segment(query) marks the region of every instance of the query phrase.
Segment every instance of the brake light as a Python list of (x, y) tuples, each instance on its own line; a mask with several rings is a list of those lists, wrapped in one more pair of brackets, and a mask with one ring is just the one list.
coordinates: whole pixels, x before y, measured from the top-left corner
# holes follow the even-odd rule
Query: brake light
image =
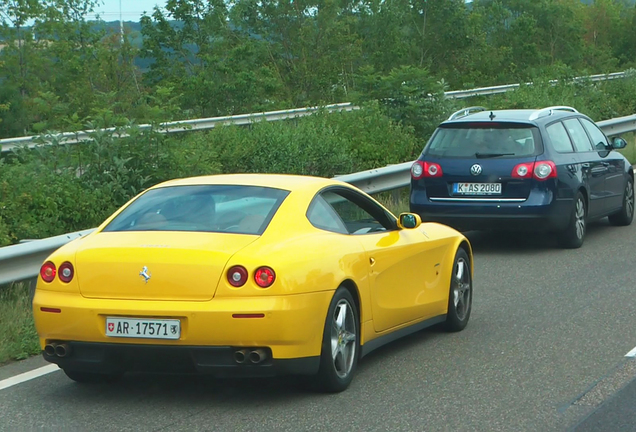
[(523, 164), (519, 164), (514, 167), (512, 173), (512, 177), (517, 178), (531, 178), (533, 174), (533, 169), (534, 163), (521, 163)]
[(443, 173), (440, 165), (436, 163), (428, 162), (416, 161), (411, 168), (411, 174), (413, 179), (417, 180), (423, 177), (441, 177)]
[(71, 263), (69, 262), (65, 262), (60, 266), (58, 276), (62, 282), (68, 283), (73, 279), (74, 273), (74, 269)]
[(275, 279), (275, 274), (274, 270), (268, 267), (261, 267), (256, 271), (255, 276), (255, 281), (261, 288), (266, 288), (272, 285)]
[(228, 281), (231, 285), (235, 287), (239, 287), (243, 286), (246, 282), (248, 278), (248, 271), (242, 266), (238, 265), (230, 268), (227, 273), (227, 277)]
[(513, 169), (511, 175), (514, 178), (519, 178), (526, 179), (533, 178), (540, 181), (557, 177), (557, 172), (556, 165), (551, 161), (539, 161), (535, 162), (517, 164)]
[(535, 162), (534, 171), (534, 175), (535, 179), (540, 180), (545, 180), (549, 178), (557, 177), (557, 173), (556, 166), (552, 161), (539, 161)]
[(40, 271), (40, 275), (43, 280), (48, 283), (52, 282), (54, 280), (56, 273), (56, 268), (55, 264), (49, 261), (45, 263), (41, 267)]
[(441, 177), (443, 173), (440, 165), (435, 163), (425, 162), (424, 163), (424, 176), (427, 177)]

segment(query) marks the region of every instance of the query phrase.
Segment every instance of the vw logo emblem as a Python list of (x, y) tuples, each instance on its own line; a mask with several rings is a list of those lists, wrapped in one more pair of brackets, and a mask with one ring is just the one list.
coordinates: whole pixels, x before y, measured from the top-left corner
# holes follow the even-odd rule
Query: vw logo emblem
[(479, 164), (475, 164), (471, 166), (470, 171), (472, 175), (476, 176), (482, 173), (482, 168)]

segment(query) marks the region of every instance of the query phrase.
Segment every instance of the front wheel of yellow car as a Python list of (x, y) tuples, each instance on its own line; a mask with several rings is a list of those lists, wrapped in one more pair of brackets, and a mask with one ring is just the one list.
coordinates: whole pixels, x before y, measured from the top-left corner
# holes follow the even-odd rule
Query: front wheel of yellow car
[(63, 369), (64, 372), (70, 379), (79, 383), (108, 383), (117, 381), (121, 376), (121, 374), (109, 374), (86, 372), (82, 371), (78, 371), (70, 369)]
[(351, 294), (346, 288), (340, 287), (335, 293), (329, 307), (324, 329), (319, 372), (314, 379), (314, 384), (319, 390), (327, 392), (340, 392), (348, 388), (354, 376), (359, 356), (359, 337), (360, 331), (358, 310)]
[(447, 317), (444, 326), (447, 331), (460, 331), (464, 329), (468, 323), (472, 307), (472, 290), (471, 264), (467, 253), (463, 248), (459, 248), (456, 253), (451, 276), (450, 285)]

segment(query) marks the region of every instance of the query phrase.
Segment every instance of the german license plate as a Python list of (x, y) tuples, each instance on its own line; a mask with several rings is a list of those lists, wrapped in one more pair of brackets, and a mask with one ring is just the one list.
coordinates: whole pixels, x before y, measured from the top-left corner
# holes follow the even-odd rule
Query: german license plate
[(455, 194), (470, 195), (496, 195), (501, 194), (502, 188), (501, 183), (453, 183), (453, 191)]
[(106, 336), (113, 337), (143, 338), (160, 339), (180, 339), (180, 321), (176, 319), (144, 319), (132, 318), (106, 317)]

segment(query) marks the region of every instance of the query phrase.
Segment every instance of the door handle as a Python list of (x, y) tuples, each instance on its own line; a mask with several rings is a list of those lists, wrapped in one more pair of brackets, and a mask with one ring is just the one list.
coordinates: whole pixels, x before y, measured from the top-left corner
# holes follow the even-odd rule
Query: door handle
[(370, 265), (374, 265), (375, 261), (376, 260), (372, 257), (369, 258)]

